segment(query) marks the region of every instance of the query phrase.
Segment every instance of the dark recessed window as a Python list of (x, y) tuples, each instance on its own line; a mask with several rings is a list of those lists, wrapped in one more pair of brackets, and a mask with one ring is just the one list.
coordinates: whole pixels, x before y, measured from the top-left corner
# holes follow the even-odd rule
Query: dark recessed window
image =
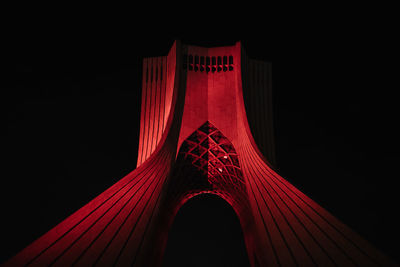
[(206, 57), (206, 71), (209, 72), (210, 70), (210, 57)]
[(195, 55), (195, 63), (194, 70), (197, 71), (198, 71), (199, 67), (199, 56), (197, 55)]
[(212, 72), (215, 72), (216, 70), (216, 57), (212, 57)]
[(193, 70), (193, 55), (189, 55), (189, 70)]
[(227, 56), (223, 56), (223, 71), (226, 72), (228, 68), (227, 67)]
[[(222, 71), (226, 72), (227, 70), (232, 71), (234, 67), (233, 64), (233, 56), (222, 56), (214, 57), (216, 56), (211, 57), (207, 56), (190, 55), (184, 54), (183, 57), (183, 69), (187, 69), (196, 71), (200, 70), (201, 72), (206, 71), (207, 73), (211, 71), (214, 72), (218, 71), (218, 72)], [(160, 76), (162, 80), (162, 67), (160, 67)], [(146, 81), (148, 74), (146, 72)], [(157, 73), (155, 73), (156, 77), (157, 80)], [(151, 77), (153, 75), (151, 72)]]
[(205, 60), (204, 56), (201, 56), (200, 59), (200, 71), (202, 71), (203, 73), (204, 69)]

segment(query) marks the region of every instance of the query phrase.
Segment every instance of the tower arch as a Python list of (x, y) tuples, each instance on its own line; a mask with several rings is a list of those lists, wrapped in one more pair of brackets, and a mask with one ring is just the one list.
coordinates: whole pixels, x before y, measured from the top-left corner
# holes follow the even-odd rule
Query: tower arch
[(162, 215), (163, 219), (158, 225), (166, 225), (164, 232), (168, 232), (178, 211), (186, 202), (195, 197), (202, 194), (210, 194), (218, 196), (228, 203), (234, 210), (239, 220), (244, 236), (248, 255), (250, 255), (254, 246), (252, 243), (253, 223), (250, 205), (247, 196), (246, 186), (236, 150), (230, 140), (218, 129), (211, 122), (207, 121), (185, 139), (181, 145), (177, 154), (176, 162), (172, 171), (171, 176), (167, 185), (163, 201), (163, 207), (159, 210), (168, 211), (168, 214)]
[(245, 209), (248, 209), (248, 205), (246, 193), (245, 183), (239, 161), (238, 155), (233, 145), (227, 137), (208, 120), (196, 130), (182, 143), (178, 152), (175, 166), (170, 179), (167, 191), (167, 195), (173, 196), (173, 203), (177, 209), (186, 201), (197, 194), (208, 193), (218, 195), (227, 201), (234, 209), (238, 213)]
[(177, 266), (216, 266), (249, 267), (250, 265), (244, 240), (244, 234), (237, 215), (230, 204), (220, 196), (210, 193), (203, 193), (192, 197), (188, 201), (183, 204), (174, 218), (172, 225), (169, 231), (166, 247), (162, 261), (162, 267)]

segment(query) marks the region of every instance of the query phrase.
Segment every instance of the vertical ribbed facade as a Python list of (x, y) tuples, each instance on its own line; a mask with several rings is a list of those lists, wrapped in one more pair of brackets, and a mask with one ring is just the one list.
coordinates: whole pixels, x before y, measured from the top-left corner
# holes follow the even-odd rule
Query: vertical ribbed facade
[(174, 84), (175, 61), (174, 54), (170, 54), (167, 56), (144, 58), (143, 63), (142, 90), (140, 132), (137, 166), (141, 165), (153, 152), (159, 143), (164, 132), (171, 107), (172, 95)]
[(247, 58), (239, 42), (232, 46), (209, 48), (183, 45), (176, 41), (167, 56), (144, 58), (143, 65), (141, 117), (137, 168), (8, 261), (3, 266), (160, 266), (170, 227), (178, 210), (189, 198), (205, 193), (218, 195), (230, 204), (236, 212), (242, 227), (249, 261), (252, 266), (396, 266), (389, 259), (332, 215), (272, 170), (275, 160), (272, 114), (271, 64)]
[[(272, 80), (271, 63), (251, 59), (244, 55), (241, 68), (242, 70), (242, 79), (243, 87), (246, 88), (243, 92), (243, 96), (245, 104), (247, 118), (253, 137), (262, 153), (272, 165), (276, 165), (275, 148), (274, 144), (273, 118), (272, 113), (273, 109), (272, 104)], [(242, 49), (242, 53), (245, 54), (245, 53)], [(266, 127), (267, 124), (271, 127)]]

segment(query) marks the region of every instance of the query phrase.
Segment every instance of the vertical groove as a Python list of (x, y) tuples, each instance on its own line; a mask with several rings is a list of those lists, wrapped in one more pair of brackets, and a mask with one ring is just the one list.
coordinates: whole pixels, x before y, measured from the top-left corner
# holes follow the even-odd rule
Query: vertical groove
[(163, 98), (162, 103), (163, 101), (163, 107), (162, 112), (163, 110), (162, 125), (162, 129), (163, 133), (165, 130), (165, 126), (166, 108), (166, 93), (168, 82), (169, 77), (168, 72), (168, 57), (165, 58), (164, 66), (164, 70), (165, 76), (164, 74), (163, 91)]
[(165, 57), (163, 63), (163, 79), (161, 91), (162, 92), (161, 96), (162, 96), (161, 100), (162, 106), (162, 115), (160, 119), (162, 124), (161, 125), (162, 133), (164, 133), (165, 128), (164, 124), (165, 118), (165, 113), (166, 104), (165, 106), (166, 91), (168, 75), (167, 70), (167, 57)]
[(163, 112), (164, 107), (163, 102), (163, 90), (165, 77), (164, 72), (164, 66), (165, 58), (163, 57), (161, 57), (160, 68), (160, 74), (161, 74), (159, 86), (159, 104), (158, 123), (157, 122), (158, 128), (157, 137), (156, 148), (160, 141), (163, 133), (163, 116), (164, 110)]
[(141, 165), (143, 161), (143, 156), (144, 138), (145, 134), (146, 110), (147, 96), (148, 72), (148, 60), (146, 57), (143, 61), (143, 68), (142, 89), (142, 94), (141, 111), (140, 132), (139, 148), (138, 149), (139, 153), (138, 154), (138, 162), (137, 166)]
[(153, 152), (156, 146), (158, 141), (159, 121), (160, 98), (160, 77), (161, 79), (160, 70), (160, 63), (161, 58), (159, 56), (157, 59), (156, 69), (156, 73), (159, 75), (156, 75), (155, 96), (154, 114), (153, 129), (152, 142), (151, 151), (149, 155)]
[(162, 101), (162, 97), (163, 77), (163, 57), (160, 57), (159, 64), (159, 70), (160, 76), (158, 86), (158, 106), (157, 125), (157, 129), (156, 144), (155, 146), (156, 148), (161, 138), (162, 132), (163, 132), (161, 118)]
[(149, 131), (149, 124), (151, 112), (150, 113), (151, 107), (151, 98), (152, 78), (152, 72), (153, 74), (152, 66), (153, 66), (152, 62), (152, 58), (149, 58), (148, 61), (149, 78), (146, 89), (146, 102), (145, 113), (146, 111), (145, 121), (144, 126), (145, 124), (144, 138), (143, 145), (144, 149), (142, 157), (142, 162), (144, 162), (147, 158), (148, 145)]
[(151, 88), (150, 109), (150, 114), (149, 129), (149, 133), (147, 145), (146, 158), (148, 158), (149, 157), (151, 153), (154, 134), (154, 130), (155, 112), (155, 105), (156, 83), (157, 85), (156, 79), (156, 75), (157, 58), (153, 58), (152, 65), (152, 81)]

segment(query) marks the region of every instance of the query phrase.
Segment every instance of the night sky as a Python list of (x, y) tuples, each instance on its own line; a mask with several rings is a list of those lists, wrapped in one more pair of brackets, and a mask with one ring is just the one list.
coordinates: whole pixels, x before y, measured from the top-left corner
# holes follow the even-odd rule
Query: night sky
[[(88, 12), (61, 14), (55, 12), (48, 16), (19, 14), (3, 23), (2, 44), (1, 107), (2, 123), (6, 126), (2, 132), (1, 219), (1, 263), (12, 256), (134, 169), (136, 165), (139, 131), (141, 80), (141, 64), (143, 57), (166, 55), (175, 39), (179, 39), (184, 43), (205, 46), (231, 45), (241, 40), (249, 57), (272, 62), (273, 73), (274, 119), (278, 173), (389, 256), (399, 262), (398, 186), (400, 153), (398, 124), (399, 114), (397, 91), (398, 63), (394, 57), (395, 45), (391, 16), (377, 17), (368, 13), (344, 12), (295, 17), (285, 13), (274, 20), (264, 17), (243, 22), (237, 14), (228, 13), (227, 20), (210, 20), (205, 17), (194, 24), (184, 11), (172, 21), (168, 15), (154, 24), (134, 17), (141, 13), (136, 9), (132, 15), (100, 13), (89, 17)], [(230, 266), (246, 266), (246, 256), (239, 222), (233, 211), (225, 202), (213, 197), (203, 196), (188, 202), (179, 213), (171, 231), (166, 260), (175, 267), (190, 262), (191, 266), (219, 266), (230, 257), (237, 257)], [(183, 257), (173, 257), (184, 247)]]

